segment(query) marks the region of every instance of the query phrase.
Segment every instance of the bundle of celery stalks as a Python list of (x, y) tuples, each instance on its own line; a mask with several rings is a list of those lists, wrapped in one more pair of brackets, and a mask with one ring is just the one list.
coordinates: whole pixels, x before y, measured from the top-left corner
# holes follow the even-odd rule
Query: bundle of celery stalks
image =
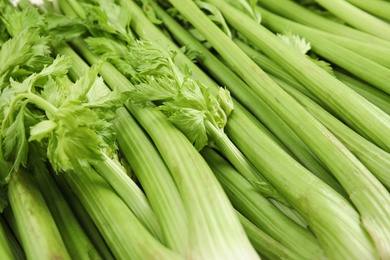
[(0, 180), (0, 259), (300, 259), (390, 259), (390, 0), (199, 0), (66, 0), (50, 1), (35, 5), (26, 0), (13, 5), (7, 0), (0, 0), (0, 19)]

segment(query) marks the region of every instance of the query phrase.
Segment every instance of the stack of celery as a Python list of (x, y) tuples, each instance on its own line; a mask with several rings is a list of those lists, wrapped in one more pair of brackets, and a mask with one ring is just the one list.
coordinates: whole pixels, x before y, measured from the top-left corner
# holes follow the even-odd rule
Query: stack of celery
[(200, 0), (56, 0), (34, 5), (27, 0), (21, 0), (16, 5), (4, 0), (0, 2), (0, 174), (1, 178), (0, 215), (0, 259), (362, 259), (390, 259), (390, 2), (385, 0)]

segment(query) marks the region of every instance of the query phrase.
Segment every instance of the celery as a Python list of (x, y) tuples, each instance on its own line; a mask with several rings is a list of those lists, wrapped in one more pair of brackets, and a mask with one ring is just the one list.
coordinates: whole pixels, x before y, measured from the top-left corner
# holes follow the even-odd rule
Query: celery
[[(11, 259), (26, 259), (25, 253), (24, 252), (21, 246), (14, 233), (11, 229), (4, 216), (0, 215), (1, 228), (2, 228), (5, 234), (7, 242), (3, 242), (3, 244), (4, 244), (8, 243), (12, 252), (12, 256)], [(4, 249), (4, 253), (8, 253)], [(6, 245), (3, 246), (6, 247)]]
[[(387, 206), (382, 206), (383, 199), (388, 203), (388, 195), (385, 189), (359, 161), (324, 127), (273, 82), (244, 54), (198, 9), (192, 1), (183, 1), (169, 0), (208, 40), (213, 46), (246, 81), (256, 92), (260, 96), (270, 104), (275, 111), (287, 121), (302, 138), (331, 170), (350, 194), (355, 194), (351, 198), (365, 216), (365, 226), (373, 233), (386, 239), (386, 231), (382, 233), (383, 228), (375, 225), (378, 224), (387, 226)], [(328, 229), (320, 228), (318, 225), (323, 217), (331, 217), (309, 211), (313, 216), (309, 217), (306, 212), (302, 212), (303, 207), (319, 205), (316, 199), (329, 199), (329, 192), (319, 193), (327, 188), (323, 186), (320, 190), (318, 186), (315, 193), (319, 196), (305, 195), (306, 201), (305, 206), (291, 198), (290, 200), (297, 209), (301, 208), (301, 212), (307, 219), (311, 227), (316, 234), (327, 254), (331, 255), (344, 254), (349, 254), (361, 257), (363, 253), (368, 258), (375, 256), (372, 242), (360, 225), (358, 214), (351, 208), (345, 213), (338, 212), (338, 214), (350, 215), (342, 227), (334, 222), (331, 226), (327, 223)], [(295, 52), (279, 40), (274, 39), (271, 33), (252, 27), (247, 26), (252, 20), (241, 14), (222, 1), (207, 1), (216, 5), (228, 19), (229, 23), (235, 26), (246, 27), (239, 30), (248, 36), (249, 32), (254, 35), (261, 37), (261, 41), (267, 41), (272, 47), (268, 53), (286, 55), (289, 59), (300, 57), (306, 60), (301, 54)], [(355, 239), (359, 237), (361, 243), (365, 245), (360, 247), (363, 251), (358, 253), (355, 246), (343, 246), (347, 239), (336, 243), (329, 247), (330, 240), (334, 242), (337, 240), (321, 237), (326, 236), (340, 237), (343, 232), (348, 237), (351, 232), (357, 232)], [(241, 139), (233, 140), (237, 146), (241, 147), (245, 146), (247, 150), (245, 154), (253, 163), (258, 165), (259, 158), (255, 158), (257, 139), (250, 142)], [(281, 191), (287, 192), (284, 179), (274, 176), (265, 176)], [(359, 185), (350, 182), (349, 176), (358, 171), (364, 178), (358, 179)], [(325, 72), (314, 69), (311, 75), (315, 77), (317, 82), (322, 82), (318, 79), (319, 75), (324, 76)], [(306, 174), (301, 174), (302, 181), (299, 185), (308, 185), (308, 180)], [(321, 203), (322, 207), (326, 206), (333, 207), (335, 203), (329, 201)], [(364, 185), (371, 190), (370, 193), (361, 190), (360, 185)], [(346, 234), (346, 223), (352, 228)], [(365, 202), (367, 194), (371, 197), (369, 203)], [(298, 185), (298, 176), (294, 180), (295, 185)], [(382, 218), (376, 222), (371, 218)], [(344, 161), (342, 165), (334, 162)], [(285, 65), (291, 67), (288, 60)], [(267, 89), (259, 87), (267, 85)], [(240, 131), (246, 133), (247, 128)], [(379, 213), (372, 213), (378, 209)], [(387, 128), (382, 126), (382, 131)], [(292, 185), (287, 188), (292, 190)], [(313, 219), (318, 217), (317, 222)], [(224, 42), (223, 46), (219, 42)], [(308, 199), (313, 201), (309, 203)], [(379, 240), (375, 240), (380, 244)]]
[(160, 225), (164, 236), (164, 243), (169, 247), (182, 254), (185, 254), (186, 248), (188, 241), (187, 222), (187, 218), (183, 203), (177, 188), (169, 171), (155, 147), (143, 130), (127, 110), (123, 108), (117, 111), (119, 118), (115, 125), (119, 146), (124, 155), (135, 170), (136, 175), (146, 193), (153, 208), (159, 218)]
[(314, 0), (318, 3), (332, 13), (350, 25), (358, 29), (378, 37), (390, 41), (390, 24), (366, 12), (351, 4), (344, 0)]
[(309, 111), (314, 116), (322, 123), (359, 159), (375, 176), (386, 188), (390, 190), (390, 154), (379, 148), (359, 135), (340, 121), (307, 97), (284, 82), (275, 79), (278, 84), (282, 87)]
[(47, 170), (43, 168), (42, 172), (36, 174), (35, 176), (38, 187), (43, 196), (60, 232), (70, 256), (74, 259), (101, 259), (101, 257), (96, 249), (82, 228), (65, 199), (54, 180), (52, 178)]
[[(321, 178), (331, 186), (341, 193), (345, 193), (341, 187), (318, 163), (312, 156), (308, 150), (302, 142), (280, 118), (264, 101), (259, 98), (248, 88), (244, 82), (225, 66), (202, 45), (197, 41), (182, 27), (169, 16), (164, 10), (154, 3), (150, 3), (157, 14), (167, 28), (181, 44), (187, 46), (191, 49), (200, 53), (198, 60), (203, 65), (223, 84), (226, 85), (233, 94), (243, 104), (260, 120), (285, 144), (298, 160), (315, 174)], [(279, 75), (283, 74), (286, 78), (290, 78), (292, 82), (296, 82), (292, 77), (276, 66), (277, 74)], [(236, 101), (235, 105), (235, 111), (244, 109)], [(211, 84), (212, 90), (220, 88), (218, 88)], [(230, 118), (228, 124), (234, 124)], [(296, 86), (301, 86), (298, 82)], [(238, 119), (237, 123), (241, 123)]]
[(390, 48), (390, 43), (387, 41), (367, 33), (358, 30), (331, 20), (321, 16), (290, 0), (280, 0), (276, 1), (270, 0), (262, 0), (258, 5), (263, 6), (272, 11), (285, 17), (290, 19), (322, 30), (328, 32), (344, 37), (354, 39), (368, 43), (375, 46), (380, 46)]
[(259, 253), (263, 260), (264, 259), (302, 259), (300, 255), (295, 253), (291, 250), (290, 250), (283, 246), (275, 240), (258, 228), (251, 222), (241, 214), (237, 212), (241, 223), (243, 226), (251, 242)]
[(298, 225), (289, 219), (284, 215), (268, 201), (259, 195), (250, 183), (246, 180), (223, 158), (210, 148), (204, 148), (201, 153), (211, 167), (235, 208), (243, 215), (259, 228), (281, 244), (298, 255), (303, 259), (319, 259), (324, 257), (324, 253), (317, 240), (310, 231)]
[[(116, 258), (125, 259), (133, 258), (138, 259), (182, 259), (180, 256), (163, 246), (158, 240), (154, 238), (140, 222), (122, 200), (102, 177), (96, 171), (91, 168), (90, 169), (82, 168), (77, 176), (72, 174), (63, 174), (63, 176), (70, 185), (88, 212)], [(127, 240), (127, 244), (122, 242)]]
[[(122, 199), (133, 212), (143, 225), (148, 229), (150, 233), (162, 242), (163, 242), (162, 233), (156, 216), (154, 213), (146, 196), (137, 184), (132, 180), (130, 178), (118, 164), (118, 163), (111, 159), (107, 156), (105, 156), (105, 160), (95, 165), (94, 167), (99, 174), (110, 184)], [(122, 120), (119, 117), (118, 120)]]
[(0, 248), (0, 258), (3, 259), (7, 260), (16, 259), (16, 256), (14, 252), (14, 248), (13, 248), (10, 240), (12, 239), (13, 234), (7, 233), (6, 230), (7, 227), (4, 225), (7, 225), (4, 220), (2, 216), (0, 216), (1, 220), (0, 218), (1, 225), (0, 223), (0, 239), (1, 243)]
[[(273, 79), (276, 78), (283, 81), (293, 87), (299, 91), (303, 94), (307, 96), (318, 104), (324, 106), (319, 100), (314, 97), (298, 82), (289, 74), (282, 68), (273, 61), (261, 53), (248, 46), (248, 45), (237, 39), (233, 39), (236, 44), (257, 64)], [(344, 73), (343, 73), (336, 69), (332, 71), (336, 78), (355, 91), (377, 106), (388, 114), (390, 114), (390, 99), (389, 95), (378, 90)]]
[(46, 204), (33, 179), (24, 169), (20, 168), (19, 171), (13, 174), (9, 184), (8, 192), (9, 202), (16, 219), (17, 228), (20, 233), (22, 246), (26, 254), (27, 258), (34, 259), (71, 259), (53, 218)]
[[(163, 235), (163, 242), (180, 253), (184, 253), (187, 242), (186, 219), (180, 196), (176, 190), (177, 189), (168, 170), (153, 146), (151, 147), (150, 142), (144, 135), (141, 130), (135, 130), (140, 127), (123, 107), (117, 110), (119, 117), (115, 125), (117, 132), (120, 147), (124, 149), (124, 154), (133, 167), (147, 194), (154, 210), (157, 210), (159, 221), (162, 225)], [(70, 72), (75, 77), (79, 76), (81, 71), (85, 70), (87, 66), (75, 52), (68, 46), (64, 44), (57, 46), (57, 50), (72, 57), (74, 66)], [(142, 223), (146, 221), (142, 216), (150, 218), (150, 209), (146, 208), (146, 213), (142, 205), (137, 210)], [(85, 55), (89, 55), (97, 63), (97, 58), (89, 52), (89, 50), (79, 42), (78, 46)], [(135, 203), (138, 199), (134, 201), (130, 200), (126, 200), (130, 208), (134, 208), (139, 202)], [(108, 173), (100, 172), (108, 178), (114, 178)], [(121, 189), (122, 197), (126, 196), (126, 189)], [(134, 147), (138, 147), (143, 152), (134, 151)], [(166, 207), (176, 208), (167, 212)], [(158, 230), (158, 237), (161, 237), (161, 230)], [(105, 167), (102, 162), (98, 168)], [(160, 172), (157, 176), (153, 176), (156, 172)], [(134, 138), (135, 132), (139, 138)], [(120, 181), (116, 185), (123, 185)], [(109, 65), (103, 64), (103, 68)], [(148, 154), (147, 158), (142, 154)], [(160, 203), (165, 199), (166, 203)], [(121, 89), (121, 85), (116, 85)], [(151, 157), (154, 152), (155, 157)], [(149, 168), (144, 167), (148, 164)]]
[(389, 18), (390, 10), (390, 3), (382, 0), (372, 0), (368, 2), (369, 1), (361, 0), (347, 0), (347, 1), (356, 6), (374, 15), (387, 21), (389, 21), (390, 17)]
[[(318, 34), (316, 30), (293, 22), (288, 21), (288, 20), (273, 14), (263, 9), (260, 9), (262, 14), (262, 24), (266, 27), (277, 32), (283, 32), (287, 28), (307, 39), (311, 44), (312, 50), (324, 58), (355, 75), (388, 94), (390, 93), (390, 87), (388, 84), (388, 78), (390, 78), (390, 68), (387, 68), (376, 62), (364, 57), (357, 53), (341, 46), (335, 43), (325, 35)], [(387, 53), (390, 58), (390, 51), (389, 49)], [(344, 55), (340, 55), (341, 52)]]
[(99, 231), (88, 213), (76, 195), (71, 189), (69, 185), (66, 181), (62, 176), (56, 174), (52, 174), (55, 181), (66, 199), (68, 203), (71, 207), (78, 220), (87, 234), (91, 241), (99, 252), (103, 259), (108, 259), (112, 260), (114, 258), (111, 252)]
[(337, 78), (352, 89), (356, 91), (358, 93), (363, 96), (368, 100), (390, 115), (390, 96), (371, 87), (371, 86), (364, 83), (355, 78), (337, 70), (334, 70), (334, 73)]

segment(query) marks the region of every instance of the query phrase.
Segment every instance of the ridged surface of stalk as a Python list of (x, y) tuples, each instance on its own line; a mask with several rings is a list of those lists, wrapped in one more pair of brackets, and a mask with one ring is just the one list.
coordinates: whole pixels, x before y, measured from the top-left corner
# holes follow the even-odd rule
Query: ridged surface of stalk
[(21, 169), (14, 173), (9, 184), (8, 193), (9, 202), (15, 217), (17, 228), (20, 233), (22, 246), (28, 259), (71, 259), (60, 233), (50, 212), (43, 197), (33, 179), (26, 170)]

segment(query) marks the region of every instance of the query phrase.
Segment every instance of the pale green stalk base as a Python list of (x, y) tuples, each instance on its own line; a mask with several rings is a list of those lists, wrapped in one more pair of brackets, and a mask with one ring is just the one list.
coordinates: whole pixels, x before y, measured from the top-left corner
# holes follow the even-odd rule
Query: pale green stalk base
[(118, 259), (183, 259), (178, 255), (162, 245), (159, 241), (155, 239), (139, 221), (123, 201), (103, 178), (95, 171), (92, 169), (82, 169), (76, 174), (63, 174), (63, 175), (93, 220), (117, 260)]
[(183, 203), (176, 185), (168, 169), (157, 150), (144, 131), (125, 108), (121, 108), (117, 110), (118, 117), (115, 126), (119, 146), (122, 152), (128, 160), (134, 170), (136, 175), (149, 199), (150, 202), (159, 219), (160, 225), (163, 232), (164, 242), (167, 246), (179, 253), (184, 255), (188, 246), (188, 241), (187, 218)]
[(300, 260), (302, 259), (301, 255), (297, 254), (283, 246), (254, 225), (254, 224), (238, 212), (237, 213), (241, 222), (251, 242), (257, 251), (258, 251), (262, 258), (265, 257), (265, 259), (281, 259)]
[[(14, 239), (13, 234), (8, 232), (7, 231), (8, 226), (7, 228), (5, 221), (1, 215), (0, 218), (0, 259), (8, 260), (15, 259), (20, 256), (20, 251), (15, 251), (18, 249), (16, 248), (14, 243), (13, 245), (11, 239)], [(25, 259), (23, 255), (21, 259)], [(20, 250), (20, 246), (19, 249)]]
[[(282, 140), (282, 144), (280, 146), (301, 162), (306, 167), (339, 192), (346, 196), (345, 192), (337, 182), (324, 168), (313, 155), (302, 141), (296, 135), (291, 129), (264, 101), (256, 96), (239, 77), (229, 69), (217, 58), (175, 21), (163, 10), (156, 4), (150, 3), (164, 24), (182, 45), (190, 46), (191, 49), (197, 51), (201, 54), (197, 61), (206, 67), (211, 74), (230, 90), (233, 94), (254, 115), (265, 124), (267, 128), (261, 124), (247, 112), (243, 106), (237, 102), (234, 103), (234, 111), (241, 114), (237, 121), (233, 118), (228, 120), (228, 125), (241, 124), (240, 117), (248, 117), (253, 118), (254, 124), (251, 123), (248, 127), (254, 127), (254, 125), (262, 128), (266, 133), (269, 129), (273, 132), (268, 136), (278, 143)], [(287, 78), (292, 80), (288, 82), (295, 82), (297, 86), (303, 91), (307, 90), (287, 73), (286, 73), (276, 65), (274, 67), (277, 75), (283, 74)], [(218, 86), (213, 83), (210, 87), (215, 93), (219, 90)], [(172, 48), (176, 48), (167, 39), (166, 44)], [(192, 68), (193, 63), (189, 62), (188, 66)], [(202, 78), (195, 73), (197, 77)], [(311, 94), (307, 91), (304, 93)]]
[(152, 209), (148, 200), (146, 196), (137, 184), (128, 176), (124, 170), (106, 155), (104, 155), (104, 161), (100, 162), (94, 166), (96, 170), (113, 188), (143, 225), (148, 229), (151, 234), (162, 242), (164, 242), (159, 224), (156, 216)]
[(18, 259), (22, 260), (27, 258), (26, 257), (24, 252), (20, 244), (11, 228), (7, 222), (4, 216), (3, 217), (4, 213), (1, 216), (0, 214), (0, 219), (1, 225), (4, 231), (9, 244), (13, 255), (13, 259)]
[[(258, 255), (250, 243), (227, 197), (214, 176), (212, 172), (203, 159), (184, 135), (166, 119), (160, 111), (157, 111), (153, 108), (136, 109), (131, 108), (131, 112), (149, 133), (175, 179), (182, 197), (189, 219), (189, 226), (190, 238), (188, 252), (187, 250), (188, 257), (213, 259), (218, 258), (237, 259), (238, 257), (248, 259), (258, 259)], [(128, 81), (117, 70), (115, 74), (113, 71), (101, 70), (103, 76), (108, 82), (111, 78), (118, 77), (122, 77), (123, 86), (130, 90), (135, 87)], [(136, 17), (132, 16), (134, 24), (136, 22)], [(110, 85), (114, 87), (117, 85)]]
[(232, 165), (210, 148), (204, 148), (201, 153), (212, 169), (227, 194), (235, 209), (248, 218), (251, 222), (285, 247), (289, 249), (301, 257), (301, 259), (321, 259), (325, 257), (323, 251), (314, 235), (308, 230), (296, 224), (282, 213), (267, 200), (258, 193), (253, 186), (234, 169)]
[[(248, 45), (237, 39), (233, 39), (236, 44), (257, 64), (273, 79), (276, 78), (283, 81), (287, 83), (318, 104), (324, 106), (321, 102), (312, 95), (299, 83), (289, 74), (285, 70), (275, 63), (270, 59), (264, 55), (250, 47)], [(333, 71), (337, 79), (338, 79), (346, 85), (364, 97), (369, 101), (381, 109), (388, 114), (390, 114), (390, 96), (362, 82), (336, 70)]]
[(318, 3), (332, 13), (352, 26), (358, 29), (386, 40), (390, 42), (390, 24), (360, 9), (344, 0), (314, 0)]
[(68, 203), (71, 207), (78, 220), (88, 236), (95, 247), (99, 252), (103, 259), (107, 260), (111, 260), (115, 259), (103, 238), (93, 221), (84, 207), (78, 198), (75, 194), (71, 189), (69, 185), (63, 177), (63, 176), (52, 173), (53, 177)]
[(38, 186), (57, 225), (69, 253), (72, 259), (102, 259), (96, 248), (93, 245), (75, 216), (55, 182), (46, 170), (45, 170), (35, 176)]
[[(119, 117), (114, 126), (117, 132), (119, 145), (131, 166), (136, 173), (147, 195), (153, 209), (157, 215), (162, 233), (163, 241), (167, 246), (177, 252), (184, 254), (188, 245), (188, 241), (187, 218), (181, 198), (176, 186), (170, 173), (154, 146), (135, 120), (131, 116), (125, 108), (120, 108), (117, 111)], [(69, 46), (62, 45), (57, 48), (62, 53), (73, 57), (73, 66), (70, 72), (75, 78), (81, 77), (80, 73), (89, 67)], [(118, 87), (122, 91), (128, 91), (120, 80), (124, 77), (110, 65), (107, 63), (102, 65), (102, 71), (112, 71), (122, 76), (108, 79), (112, 86)], [(89, 51), (85, 44), (81, 41), (76, 41), (75, 44), (79, 50), (85, 56), (93, 63), (97, 62), (98, 58)], [(170, 207), (173, 210), (165, 210)]]
[(71, 259), (53, 218), (47, 206), (45, 201), (29, 173), (22, 169), (21, 169), (13, 174), (8, 189), (9, 202), (16, 220), (17, 228), (20, 233), (22, 245), (28, 259)]
[[(234, 45), (230, 45), (227, 38), (223, 46), (217, 47), (217, 43), (209, 37), (209, 41), (220, 51), (246, 80), (257, 92), (260, 96), (269, 102), (272, 106), (316, 154), (340, 182), (349, 195), (362, 217), (362, 223), (374, 241), (381, 257), (390, 257), (390, 248), (386, 245), (390, 244), (390, 195), (386, 189), (351, 152), (324, 127), (290, 96), (265, 75), (253, 62)], [(362, 97), (358, 95), (319, 67), (316, 66), (299, 52), (285, 43), (253, 20), (221, 0), (207, 0), (219, 7), (229, 24), (233, 26), (294, 76), (313, 92), (334, 111), (338, 111), (337, 115), (355, 128), (361, 130), (383, 148), (389, 151), (390, 143), (390, 117), (385, 113)], [(209, 34), (216, 38), (217, 32), (209, 28), (216, 25), (207, 25), (208, 32), (200, 31), (205, 35)], [(226, 35), (219, 33), (219, 42)], [(266, 90), (258, 86), (267, 86)]]

